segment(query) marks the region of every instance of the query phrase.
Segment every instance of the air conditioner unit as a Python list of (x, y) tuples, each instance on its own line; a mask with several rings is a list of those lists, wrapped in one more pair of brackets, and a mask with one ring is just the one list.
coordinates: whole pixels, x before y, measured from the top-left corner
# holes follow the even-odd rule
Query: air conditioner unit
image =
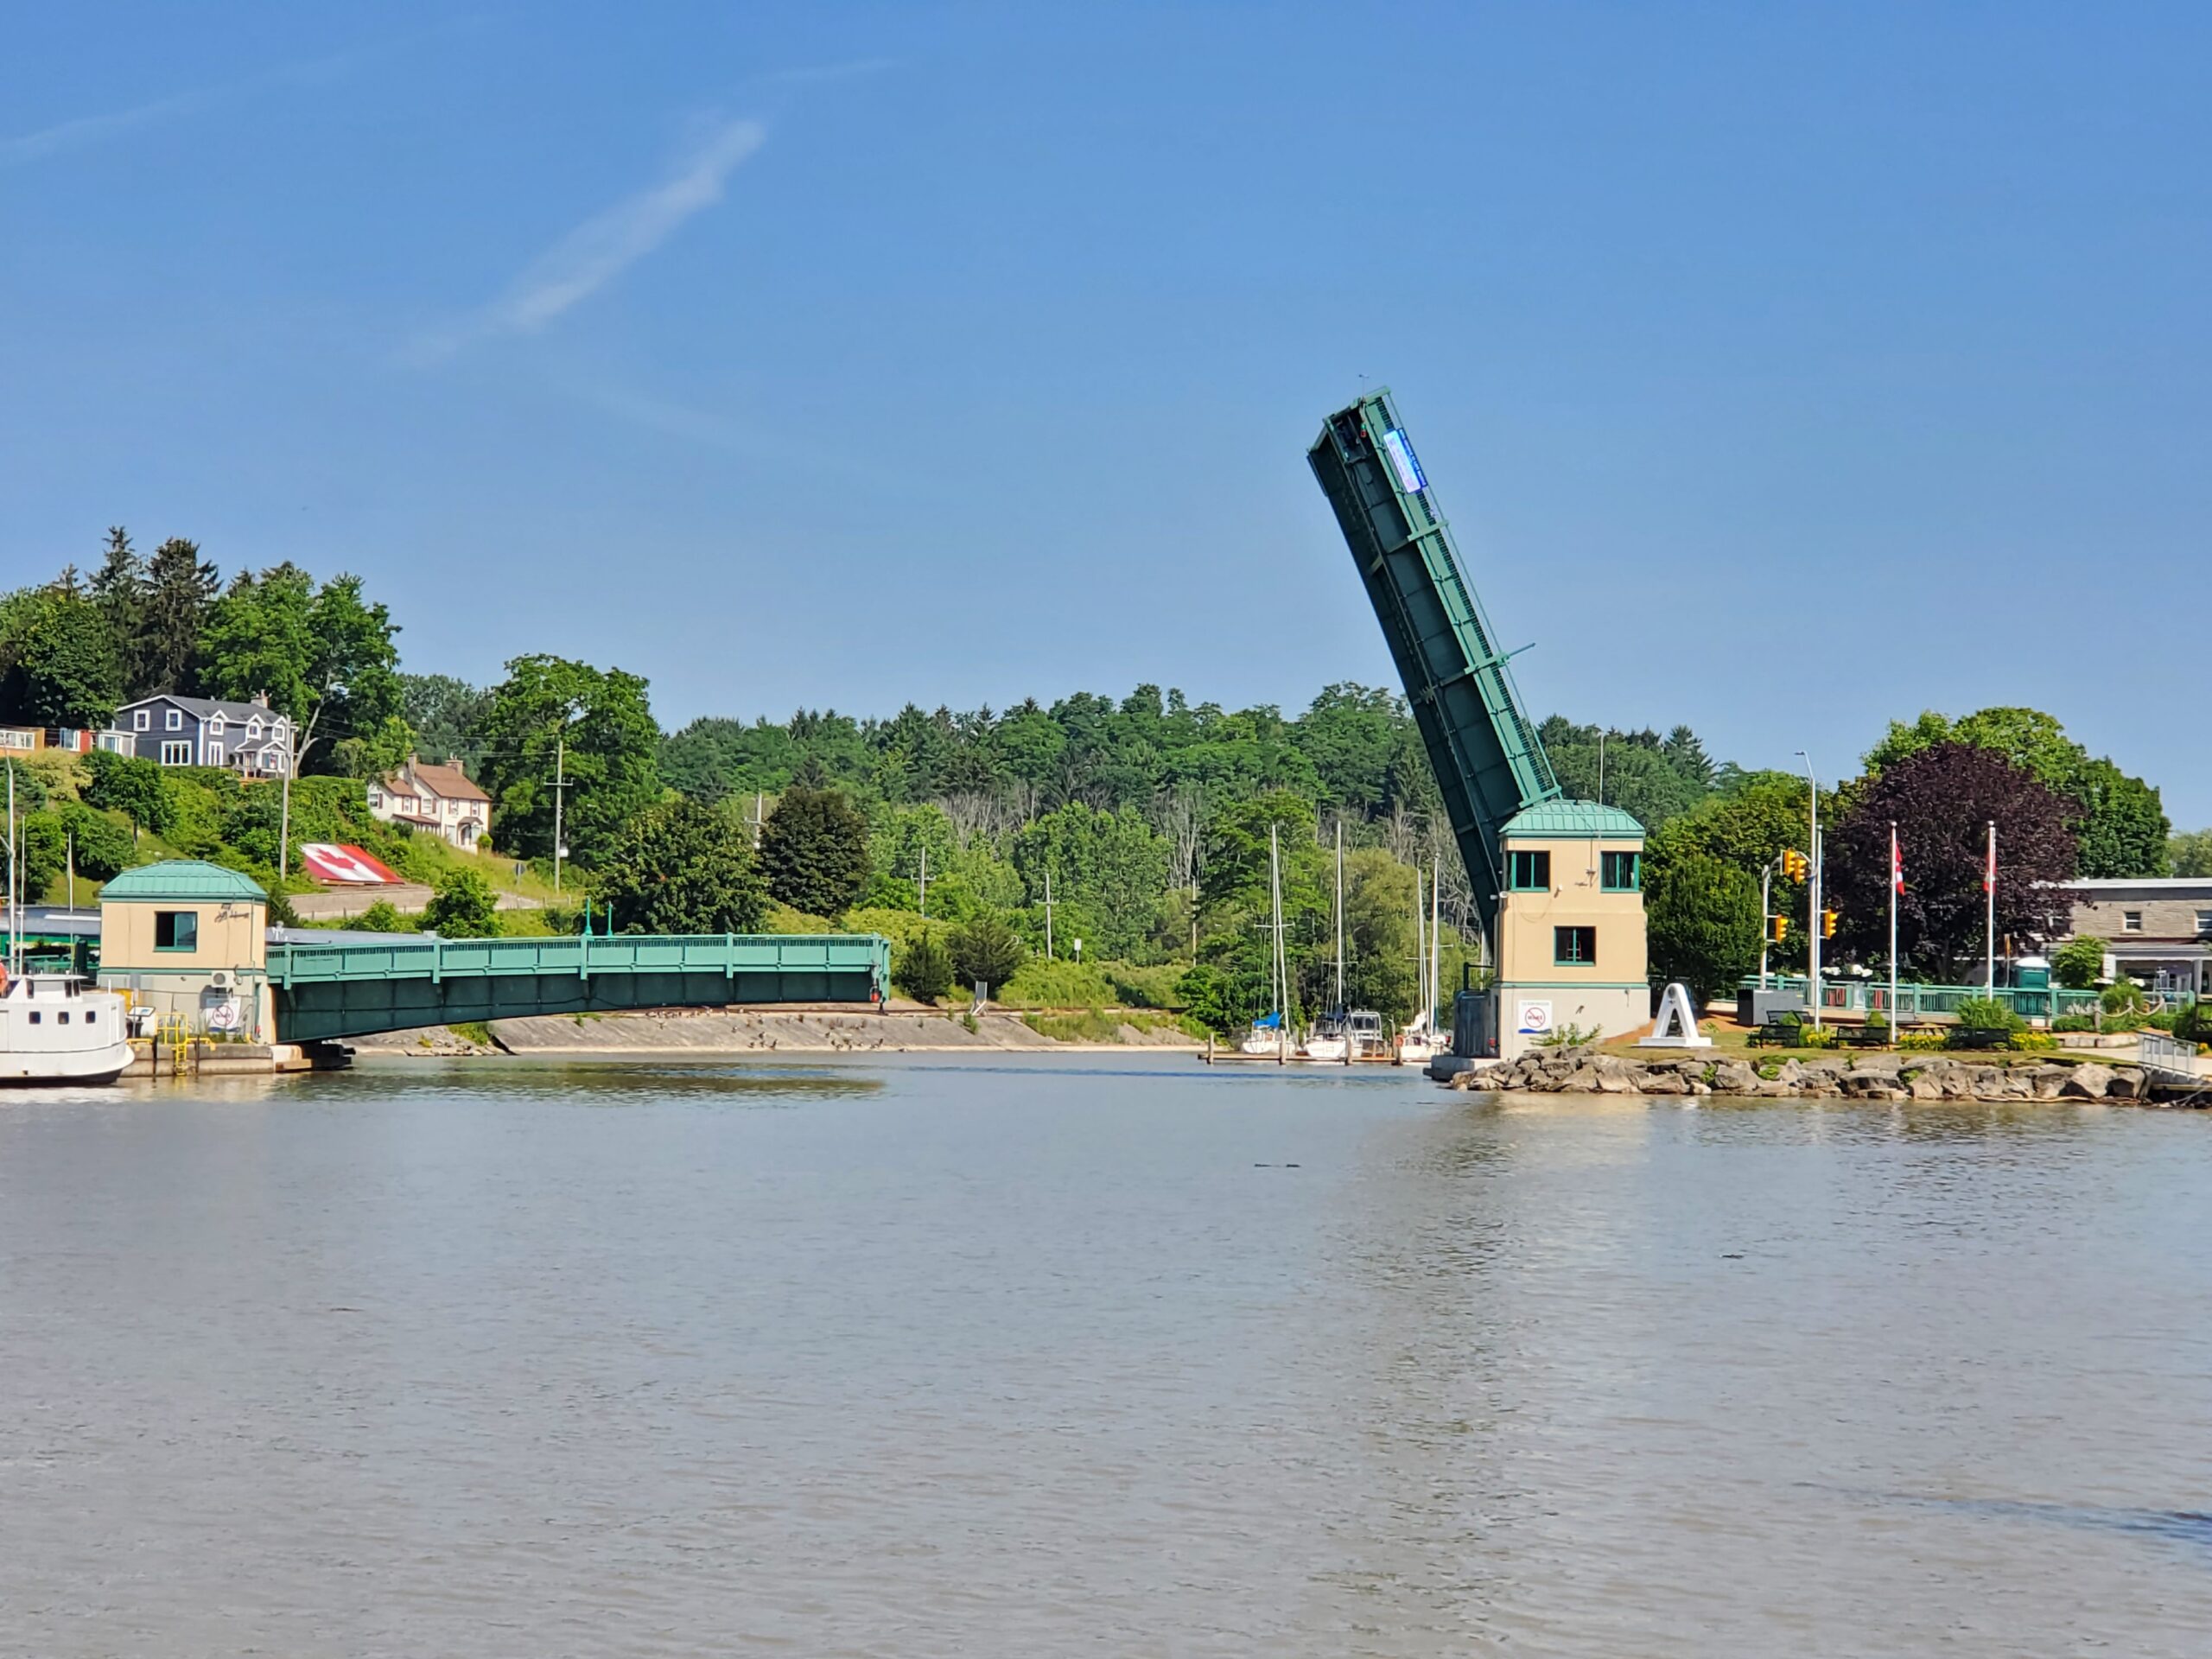
[(235, 976), (232, 970), (216, 969), (210, 972), (209, 983), (212, 989), (228, 990), (234, 987)]

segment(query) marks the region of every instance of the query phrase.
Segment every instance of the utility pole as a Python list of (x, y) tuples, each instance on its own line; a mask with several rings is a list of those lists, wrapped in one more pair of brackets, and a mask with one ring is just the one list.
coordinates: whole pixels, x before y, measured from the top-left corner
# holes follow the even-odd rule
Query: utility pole
[(928, 881), (926, 845), (919, 849), (919, 861), (918, 884), (920, 916), (926, 921), (926, 894)]
[(565, 783), (565, 728), (556, 734), (556, 779), (552, 786), (556, 796), (553, 841), (553, 887), (556, 893), (561, 891), (562, 864), (565, 853), (563, 834)]
[(1046, 946), (1047, 960), (1053, 960), (1052, 872), (1048, 862), (1044, 874)]
[(753, 846), (755, 852), (759, 852), (761, 843), (765, 811), (765, 791), (756, 791), (756, 809), (753, 829)]

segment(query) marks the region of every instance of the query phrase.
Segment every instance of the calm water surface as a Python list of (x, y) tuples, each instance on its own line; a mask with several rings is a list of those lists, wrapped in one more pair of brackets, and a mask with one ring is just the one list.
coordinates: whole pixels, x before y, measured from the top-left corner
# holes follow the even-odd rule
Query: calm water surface
[(1474, 1649), (1582, 1656), (2205, 1655), (2212, 1628), (2212, 1119), (2122, 1110), (1485, 1101), (1390, 1074), (1314, 1075), (1067, 1058), (711, 1068), (391, 1067), (271, 1084), (0, 1098), (0, 1649), (36, 1655), (1460, 1655)]

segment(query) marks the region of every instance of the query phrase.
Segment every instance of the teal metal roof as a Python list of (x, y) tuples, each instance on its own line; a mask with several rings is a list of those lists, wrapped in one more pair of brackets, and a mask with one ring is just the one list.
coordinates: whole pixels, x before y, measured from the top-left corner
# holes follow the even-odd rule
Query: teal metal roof
[(1557, 799), (1537, 803), (1519, 811), (1503, 826), (1503, 837), (1553, 837), (1643, 840), (1646, 833), (1641, 823), (1625, 810), (1587, 801)]
[(203, 861), (170, 860), (129, 869), (105, 884), (102, 891), (102, 903), (111, 901), (199, 900), (268, 902), (265, 890), (249, 876)]

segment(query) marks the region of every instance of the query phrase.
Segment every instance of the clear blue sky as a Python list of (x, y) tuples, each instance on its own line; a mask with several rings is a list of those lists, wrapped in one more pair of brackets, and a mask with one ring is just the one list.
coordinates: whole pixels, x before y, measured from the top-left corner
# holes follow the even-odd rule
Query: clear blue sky
[(1392, 384), (1502, 635), (1539, 643), (1516, 667), (1534, 710), (1621, 724), (1692, 722), (1724, 756), (1843, 772), (1891, 715), (2027, 702), (2161, 785), (2180, 824), (2210, 823), (2212, 222), (2212, 10), (2198, 5), (738, 6), (619, 7), (161, 6), (17, 8), (0, 75), (0, 547), (10, 582), (96, 557), (104, 527), (194, 537), (227, 569), (283, 559), (362, 572), (401, 618), (408, 666), (489, 680), (511, 654), (553, 650), (647, 673), (664, 721), (829, 705), (860, 713), (1173, 683), (1198, 698), (1300, 704), (1325, 681), (1390, 677), (1383, 647), (1302, 457), (1322, 415), (1372, 382)]

